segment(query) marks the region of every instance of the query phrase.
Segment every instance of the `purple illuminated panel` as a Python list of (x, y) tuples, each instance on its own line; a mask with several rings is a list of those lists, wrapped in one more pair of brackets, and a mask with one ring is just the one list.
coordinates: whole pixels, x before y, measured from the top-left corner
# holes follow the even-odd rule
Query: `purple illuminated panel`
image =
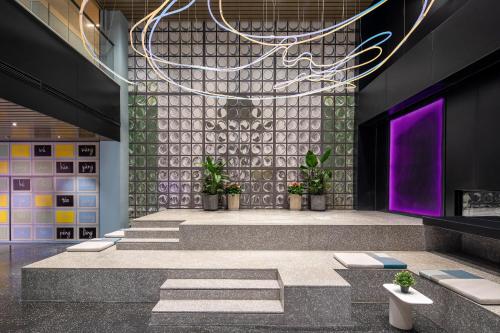
[(389, 187), (389, 210), (394, 211), (420, 215), (437, 216), (442, 215), (442, 159), (444, 99), (440, 99), (430, 104), (390, 122)]

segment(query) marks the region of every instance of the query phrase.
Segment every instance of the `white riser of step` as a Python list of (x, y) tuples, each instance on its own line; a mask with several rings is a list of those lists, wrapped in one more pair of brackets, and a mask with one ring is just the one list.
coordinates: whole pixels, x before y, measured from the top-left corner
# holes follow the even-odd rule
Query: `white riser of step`
[(160, 299), (197, 300), (280, 300), (280, 287), (277, 280), (255, 280), (233, 279), (169, 279), (161, 286), (160, 295)]
[(137, 221), (135, 220), (131, 222), (131, 227), (134, 228), (177, 228), (183, 221), (158, 221), (154, 220), (150, 221), (146, 220)]
[(283, 308), (281, 302), (276, 300), (160, 300), (152, 310), (151, 325), (217, 325), (221, 324), (244, 325), (273, 325), (282, 324), (284, 319), (283, 312)]
[(179, 239), (150, 239), (130, 238), (126, 238), (121, 240), (116, 243), (116, 249), (119, 250), (175, 250), (179, 249)]
[(179, 238), (179, 228), (131, 228), (124, 231), (125, 235), (123, 236), (126, 238)]

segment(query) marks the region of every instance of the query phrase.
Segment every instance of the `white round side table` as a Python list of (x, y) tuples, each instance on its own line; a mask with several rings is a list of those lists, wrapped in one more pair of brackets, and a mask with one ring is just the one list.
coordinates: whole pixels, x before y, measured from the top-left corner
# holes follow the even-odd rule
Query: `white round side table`
[(401, 293), (400, 286), (393, 284), (384, 284), (383, 287), (389, 291), (389, 321), (392, 326), (404, 330), (410, 330), (413, 326), (413, 320), (412, 313), (413, 305), (428, 305), (433, 303), (433, 301), (418, 291), (412, 288), (409, 289), (409, 293)]

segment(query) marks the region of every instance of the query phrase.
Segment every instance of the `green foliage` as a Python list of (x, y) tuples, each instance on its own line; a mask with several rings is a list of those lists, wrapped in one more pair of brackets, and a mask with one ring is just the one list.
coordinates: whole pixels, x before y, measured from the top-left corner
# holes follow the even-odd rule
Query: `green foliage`
[(241, 194), (242, 192), (242, 190), (239, 184), (235, 183), (234, 183), (227, 185), (225, 188), (225, 193), (230, 195)]
[(328, 182), (332, 177), (332, 170), (324, 169), (322, 167), (324, 163), (328, 160), (331, 155), (331, 150), (329, 147), (322, 155), (316, 156), (313, 151), (308, 151), (305, 157), (305, 164), (300, 166), (300, 169), (303, 175), (306, 182), (307, 189), (309, 194), (316, 195), (320, 195), (325, 194), (328, 187)]
[(393, 283), (400, 286), (405, 287), (410, 287), (416, 284), (416, 282), (412, 274), (408, 271), (402, 271), (396, 274), (395, 274)]
[(204, 171), (203, 188), (202, 192), (206, 194), (215, 195), (224, 192), (224, 184), (227, 180), (227, 176), (223, 173), (223, 169), (225, 165), (225, 163), (221, 161), (216, 162), (213, 158), (209, 156), (201, 165), (203, 167)]
[(302, 183), (296, 182), (292, 182), (288, 187), (288, 193), (291, 194), (302, 195), (304, 191), (304, 186)]

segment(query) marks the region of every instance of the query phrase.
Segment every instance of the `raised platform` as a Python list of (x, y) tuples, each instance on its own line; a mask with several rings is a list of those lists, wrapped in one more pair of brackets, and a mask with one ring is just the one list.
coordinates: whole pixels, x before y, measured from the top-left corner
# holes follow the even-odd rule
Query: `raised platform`
[(133, 220), (133, 228), (168, 228), (177, 227), (179, 240), (178, 249), (189, 250), (359, 250), (409, 250), (416, 251), (425, 249), (424, 229), (421, 219), (381, 212), (339, 211), (316, 212), (306, 211), (295, 212), (286, 210), (252, 210), (207, 212), (200, 210), (177, 210), (167, 210)]

